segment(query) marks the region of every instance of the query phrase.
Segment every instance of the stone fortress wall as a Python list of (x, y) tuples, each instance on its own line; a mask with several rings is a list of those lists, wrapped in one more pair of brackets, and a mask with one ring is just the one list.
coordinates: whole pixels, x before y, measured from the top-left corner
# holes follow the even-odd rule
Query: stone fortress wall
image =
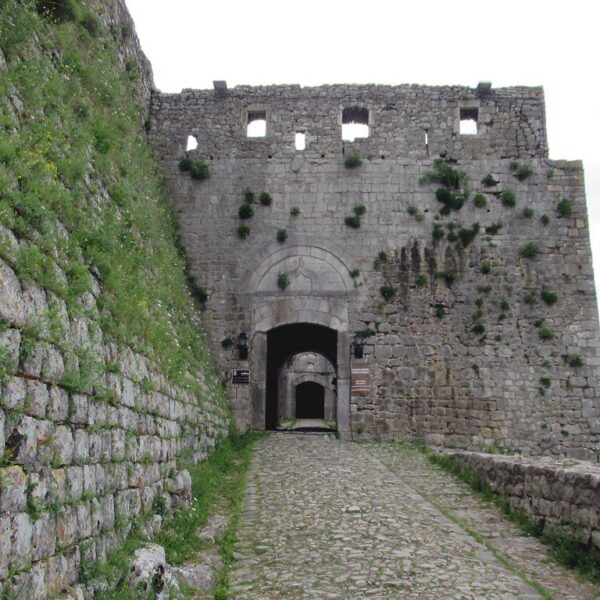
[[(251, 385), (229, 385), (238, 423), (243, 427), (265, 427), (265, 359), (269, 330), (294, 323), (314, 323), (336, 331), (338, 343), (338, 425), (343, 436), (361, 439), (405, 437), (464, 448), (501, 448), (597, 460), (600, 408), (598, 393), (598, 324), (581, 162), (548, 160), (542, 88), (516, 88), (336, 85), (311, 88), (285, 85), (214, 90), (184, 90), (179, 94), (152, 94), (150, 141), (166, 173), (168, 192), (179, 219), (194, 278), (209, 294), (205, 315), (213, 347), (226, 380), (232, 368), (249, 368)], [(440, 184), (419, 182), (439, 157), (468, 175), (469, 198), (461, 209), (444, 216), (435, 195)], [(210, 177), (198, 182), (177, 167), (191, 135), (199, 145), (188, 155), (209, 165)], [(249, 359), (240, 361), (235, 347), (223, 349), (220, 341), (244, 331), (250, 335)], [(369, 137), (351, 142), (341, 140), (342, 123), (352, 119), (369, 125)], [(370, 392), (363, 396), (351, 392), (351, 368), (369, 368)], [(255, 193), (254, 216), (241, 221), (237, 213), (248, 189)], [(245, 131), (249, 121), (266, 119), (266, 137), (248, 138)], [(355, 333), (367, 332), (364, 359), (351, 358)], [(366, 209), (357, 229), (345, 225), (345, 218), (361, 203)], [(460, 134), (460, 118), (475, 117), (478, 134)], [(459, 232), (480, 225), (472, 243), (462, 244)], [(346, 157), (358, 152), (363, 162), (357, 169), (344, 166)], [(533, 171), (527, 178), (516, 178), (515, 161)], [(295, 133), (305, 133), (306, 149), (295, 149)], [(276, 285), (280, 273), (288, 274), (290, 285), (283, 290)], [(504, 190), (513, 190), (517, 205), (501, 201)], [(262, 191), (272, 196), (272, 205), (262, 206), (257, 199)], [(237, 235), (240, 223), (251, 228), (247, 239)], [(486, 198), (484, 208), (473, 205), (476, 193)], [(386, 302), (380, 290), (390, 286), (393, 299)], [(287, 229), (286, 241), (277, 241), (277, 229)], [(556, 208), (567, 197), (569, 215)], [(527, 244), (540, 254), (525, 258)], [(492, 186), (481, 183), (490, 174)]]

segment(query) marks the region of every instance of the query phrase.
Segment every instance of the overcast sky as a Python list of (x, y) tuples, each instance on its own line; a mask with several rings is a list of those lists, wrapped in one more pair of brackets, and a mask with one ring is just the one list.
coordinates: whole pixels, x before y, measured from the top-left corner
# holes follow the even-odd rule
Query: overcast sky
[(495, 87), (519, 85), (544, 85), (550, 159), (582, 159), (586, 174), (587, 196), (595, 264), (600, 266), (600, 67), (598, 63), (598, 7), (592, 0), (572, 0), (568, 2), (528, 0), (494, 2), (462, 0), (447, 1), (337, 0), (272, 1), (126, 0), (143, 47), (153, 65), (156, 87), (165, 92), (177, 92), (184, 88), (212, 88), (213, 79), (225, 79), (230, 87), (241, 84), (264, 85), (283, 82), (310, 85), (333, 83), (353, 83), (457, 85), (475, 86), (479, 80), (490, 80)]

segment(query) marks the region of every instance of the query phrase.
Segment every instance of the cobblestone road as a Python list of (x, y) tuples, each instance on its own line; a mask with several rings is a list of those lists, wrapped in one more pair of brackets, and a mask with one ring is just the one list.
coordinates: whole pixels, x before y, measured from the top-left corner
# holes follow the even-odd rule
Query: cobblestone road
[(591, 599), (600, 597), (597, 587), (579, 583), (574, 576), (555, 564), (548, 564), (544, 547), (535, 540), (521, 536), (516, 528), (470, 495), (465, 487), (426, 461), (423, 456), (412, 448), (385, 444), (361, 445), (341, 442), (321, 435), (273, 434), (258, 442), (249, 476), (235, 564), (231, 576), (233, 598), (259, 600), (320, 598), (341, 599), (369, 598), (468, 599), (488, 600), (522, 598)]

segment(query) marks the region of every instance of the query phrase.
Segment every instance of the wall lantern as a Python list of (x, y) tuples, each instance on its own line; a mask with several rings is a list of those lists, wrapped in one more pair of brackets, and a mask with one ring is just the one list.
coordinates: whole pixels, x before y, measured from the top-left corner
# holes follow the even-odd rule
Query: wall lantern
[(364, 346), (365, 342), (364, 337), (364, 332), (360, 331), (355, 334), (354, 341), (354, 358), (358, 359), (362, 359), (364, 356)]
[(246, 360), (248, 357), (248, 338), (246, 332), (242, 332), (238, 335), (237, 344), (239, 355), (239, 360)]

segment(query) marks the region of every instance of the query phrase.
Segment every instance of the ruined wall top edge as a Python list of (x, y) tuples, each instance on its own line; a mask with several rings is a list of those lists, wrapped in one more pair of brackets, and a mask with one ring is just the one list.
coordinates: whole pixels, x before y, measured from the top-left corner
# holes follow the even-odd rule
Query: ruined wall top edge
[[(228, 88), (227, 93), (241, 94), (264, 93), (270, 94), (287, 93), (294, 91), (299, 91), (304, 94), (324, 93), (333, 95), (350, 91), (355, 91), (367, 93), (398, 93), (419, 91), (432, 94), (447, 93), (453, 94), (462, 93), (469, 95), (505, 95), (527, 97), (538, 97), (543, 103), (543, 86), (521, 86), (493, 87), (486, 91), (480, 91), (476, 88), (460, 85), (390, 84), (364, 84), (336, 83), (313, 86), (304, 86), (300, 84), (279, 84), (253, 85), (241, 84)], [(168, 93), (157, 90), (159, 94), (166, 96), (214, 94), (214, 90), (210, 88), (184, 88), (178, 93)]]
[[(305, 135), (304, 157), (327, 158), (355, 150), (365, 157), (376, 156), (414, 158), (444, 157), (471, 160), (483, 158), (544, 158), (548, 156), (543, 87), (525, 87), (480, 89), (461, 86), (387, 85), (331, 85), (303, 88), (296, 85), (240, 86), (230, 89), (202, 90), (185, 90), (178, 94), (153, 93), (151, 110), (152, 130), (151, 139), (161, 158), (181, 157), (188, 135), (197, 138), (199, 152), (211, 158), (294, 155), (296, 134)], [(351, 142), (343, 138), (342, 126), (349, 123), (358, 123), (368, 126), (368, 134)], [(247, 130), (251, 122), (262, 118), (266, 124), (265, 135), (252, 139)], [(463, 122), (471, 120), (475, 131), (463, 132)]]

